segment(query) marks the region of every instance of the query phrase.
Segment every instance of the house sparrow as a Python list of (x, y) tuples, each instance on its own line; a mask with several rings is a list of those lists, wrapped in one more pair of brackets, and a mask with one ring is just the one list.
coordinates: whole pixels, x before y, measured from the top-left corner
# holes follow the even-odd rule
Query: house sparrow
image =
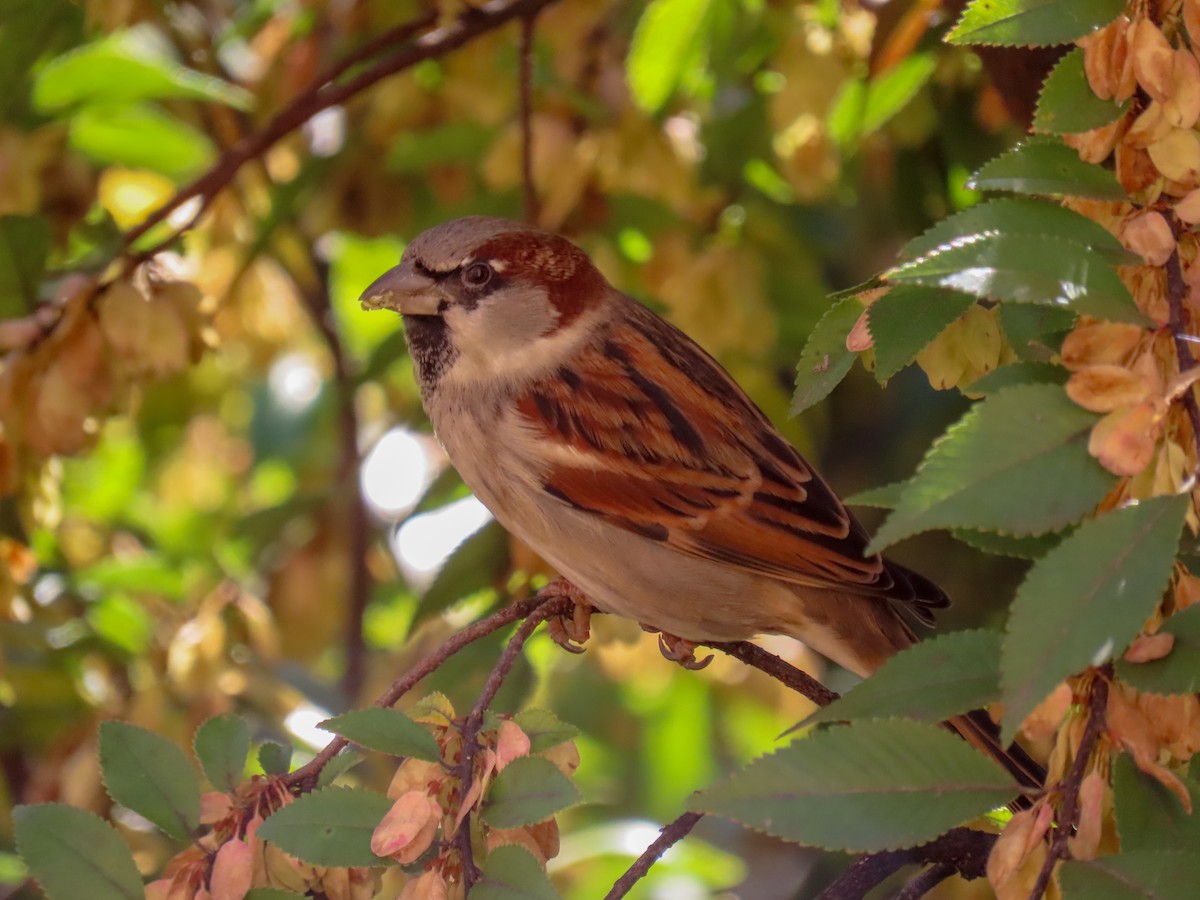
[(629, 617), (684, 644), (736, 641), (764, 632), (790, 635), (864, 678), (916, 639), (900, 609), (928, 625), (949, 600), (933, 582), (878, 555), (864, 555), (868, 534), (838, 497), (718, 363), (686, 335), (608, 283), (583, 251), (561, 236), (501, 218), (466, 217), (427, 230), (409, 244), (399, 264), (366, 288), (362, 305), (400, 311), (426, 411), (454, 467), (504, 527), (534, 548), (598, 609)]

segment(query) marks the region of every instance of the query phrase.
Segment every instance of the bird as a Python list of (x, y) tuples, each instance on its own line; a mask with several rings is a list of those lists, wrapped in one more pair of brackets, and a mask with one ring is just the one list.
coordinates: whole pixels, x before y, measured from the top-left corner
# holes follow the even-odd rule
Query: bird
[[(864, 679), (917, 638), (905, 615), (929, 626), (950, 599), (933, 581), (876, 553), (866, 553), (870, 535), (834, 491), (715, 359), (678, 328), (610, 284), (583, 250), (563, 236), (509, 219), (470, 215), (434, 226), (409, 242), (398, 265), (378, 277), (362, 294), (362, 307), (399, 311), (424, 406), (439, 441), (463, 480), (506, 530), (526, 543), (559, 572), (573, 598), (660, 632), (667, 656), (694, 665), (693, 647), (701, 643), (741, 641), (762, 634), (786, 634)], [(1027, 782), (1037, 777), (1036, 762), (1008, 757), (984, 713), (951, 725)]]

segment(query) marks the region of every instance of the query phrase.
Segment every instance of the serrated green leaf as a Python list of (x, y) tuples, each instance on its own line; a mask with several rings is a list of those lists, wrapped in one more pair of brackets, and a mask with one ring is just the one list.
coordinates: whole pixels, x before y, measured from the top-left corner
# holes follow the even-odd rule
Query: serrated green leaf
[(260, 746), (257, 756), (260, 765), (266, 774), (283, 775), (289, 772), (293, 752), (293, 748), (290, 744), (286, 745), (275, 741), (266, 741)]
[(482, 880), (471, 890), (471, 897), (475, 900), (558, 900), (559, 895), (550, 882), (542, 865), (524, 848), (514, 845), (501, 845), (489, 853), (482, 869)]
[(1011, 46), (1051, 46), (1068, 43), (1106, 25), (1118, 16), (1124, 8), (1123, 0), (973, 0), (945, 39), (948, 43)]
[(209, 718), (197, 729), (193, 741), (193, 749), (209, 782), (220, 791), (233, 791), (241, 782), (250, 748), (249, 726), (242, 717), (232, 713), (226, 713)]
[(550, 711), (538, 708), (531, 708), (522, 711), (513, 716), (513, 721), (529, 736), (531, 752), (536, 754), (578, 737), (579, 729), (573, 725), (563, 721)]
[(153, 170), (176, 179), (191, 177), (207, 167), (215, 157), (216, 151), (210, 139), (198, 130), (162, 110), (146, 105), (118, 107), (86, 107), (71, 118), (69, 132), (70, 145), (101, 163), (122, 165)]
[(1073, 310), (1056, 307), (1027, 304), (1005, 303), (998, 306), (998, 314), (1001, 327), (1010, 345), (1018, 357), (1023, 360), (1043, 362), (1054, 362), (1063, 339), (1072, 327), (1077, 317)]
[(1111, 172), (1099, 166), (1083, 162), (1076, 152), (1054, 137), (1032, 137), (1008, 152), (986, 163), (968, 182), (968, 186), (978, 190), (1001, 190), (1024, 194), (1076, 196), (1110, 200), (1126, 199), (1125, 191)]
[(916, 260), (901, 265), (886, 274), (890, 280), (957, 290), (980, 298), (1049, 305), (1109, 320), (1142, 324), (1146, 322), (1123, 282), (1101, 256), (1078, 244), (1058, 238), (1018, 234), (989, 233), (944, 246)]
[(199, 825), (200, 787), (196, 771), (182, 750), (166, 738), (127, 723), (111, 720), (101, 723), (99, 731), (99, 758), (105, 785), (112, 799), (149, 820), (171, 837), (187, 840)]
[(1140, 691), (1158, 694), (1191, 694), (1200, 690), (1200, 605), (1187, 608), (1165, 620), (1160, 631), (1175, 635), (1175, 642), (1170, 653), (1165, 657), (1145, 663), (1131, 663), (1123, 659), (1116, 663), (1116, 674), (1120, 680)]
[(823, 316), (810, 334), (797, 366), (796, 387), (790, 410), (792, 416), (823, 400), (844, 379), (857, 355), (846, 348), (846, 337), (864, 311), (864, 306), (853, 297), (846, 297), (835, 303)]
[(1158, 604), (1171, 573), (1188, 500), (1187, 496), (1153, 498), (1102, 515), (1085, 523), (1033, 566), (1013, 601), (1001, 658), (1001, 679), (1005, 709), (1002, 734), (1009, 741), (1027, 715), (1065, 678), (1091, 665), (1097, 665), (1120, 654)]
[(864, 506), (888, 509), (894, 509), (898, 503), (906, 486), (907, 482), (894, 482), (860, 492), (846, 499), (847, 504), (858, 506)]
[(1065, 861), (1059, 870), (1060, 882), (1065, 900), (1192, 900), (1196, 895), (1196, 885), (1200, 883), (1200, 854), (1161, 850), (1138, 850), (1088, 861)]
[(1037, 535), (1065, 528), (1091, 511), (1115, 481), (1086, 451), (1087, 436), (1098, 417), (1074, 405), (1059, 386), (1049, 385), (1023, 385), (1005, 389), (979, 402), (932, 447), (912, 479), (905, 483), (898, 503), (867, 550), (872, 554), (905, 537), (935, 528), (961, 528), (999, 532), (1019, 536)]
[(815, 732), (694, 796), (688, 805), (691, 810), (728, 816), (748, 826), (797, 843), (851, 852), (871, 852), (920, 844), (1015, 797), (1019, 790), (1000, 766), (939, 726), (898, 719), (865, 721)]
[(906, 366), (947, 327), (959, 318), (976, 303), (975, 297), (960, 292), (914, 284), (897, 284), (868, 308), (868, 326), (876, 353), (875, 377), (882, 385)]
[(14, 318), (28, 315), (38, 300), (47, 257), (51, 246), (51, 231), (48, 221), (39, 216), (0, 215), (0, 318)]
[[(1156, 779), (1140, 771), (1129, 755), (1121, 753), (1113, 764), (1113, 793), (1116, 823), (1122, 849), (1126, 851), (1147, 850), (1193, 850), (1200, 846), (1200, 815), (1186, 810), (1177, 796)], [(1200, 786), (1189, 778), (1180, 776), (1192, 800), (1193, 810), (1200, 809)]]
[(1060, 365), (1040, 362), (1019, 362), (1006, 365), (993, 370), (970, 384), (969, 389), (972, 394), (990, 395), (1013, 386), (1038, 384), (1051, 385), (1064, 385), (1071, 374)]
[(277, 811), (262, 823), (257, 833), (258, 837), (275, 844), (281, 849), (312, 865), (342, 867), (388, 865), (389, 861), (376, 856), (370, 849), (371, 834), (392, 806), (392, 802), (384, 795), (361, 789), (334, 786), (320, 789), (302, 796)]
[(430, 732), (397, 709), (375, 707), (352, 711), (318, 723), (319, 728), (341, 736), (366, 748), (398, 756), (410, 757), (433, 762), (440, 761), (441, 756), (437, 741)]
[(14, 834), (17, 849), (33, 877), (49, 900), (143, 900), (145, 891), (131, 852), (114, 828), (93, 813), (64, 804), (50, 803), (30, 806), (18, 806), (13, 810)]
[(804, 724), (897, 717), (932, 723), (985, 706), (999, 698), (999, 661), (1002, 636), (998, 632), (973, 630), (941, 635), (922, 641), (892, 657), (873, 675), (807, 719)]
[(465, 539), (454, 551), (421, 597), (414, 618), (413, 628), (469, 595), (492, 586), (505, 569), (509, 561), (510, 545), (508, 535), (496, 521), (490, 521)]
[(317, 781), (317, 787), (324, 787), (333, 784), (338, 777), (354, 768), (365, 759), (365, 755), (359, 751), (347, 748), (343, 750), (326, 764), (322, 769)]
[(543, 821), (561, 810), (580, 802), (581, 796), (578, 787), (551, 762), (541, 757), (529, 756), (513, 760), (492, 780), (482, 814), (483, 820), (495, 828), (511, 828), (534, 824)]
[(626, 76), (634, 102), (642, 111), (652, 114), (657, 113), (673, 95), (694, 55), (695, 50), (702, 35), (710, 0), (652, 0), (645, 8), (634, 31), (626, 61)]
[(160, 53), (155, 53), (141, 33), (125, 32), (88, 44), (54, 58), (40, 70), (34, 85), (33, 100), (36, 107), (43, 111), (51, 112), (69, 107), (91, 104), (121, 104), (156, 98), (183, 98), (221, 103), (243, 110), (250, 108), (253, 97), (249, 92), (217, 78), (188, 68)]
[(1126, 112), (1130, 101), (1120, 104), (1099, 98), (1091, 89), (1084, 70), (1084, 52), (1082, 48), (1076, 48), (1061, 58), (1044, 82), (1038, 101), (1033, 126), (1034, 131), (1045, 133), (1060, 134), (1084, 132), (1109, 125)]
[(900, 261), (913, 261), (956, 241), (973, 240), (979, 236), (998, 233), (1053, 237), (1071, 241), (1100, 253), (1113, 265), (1140, 264), (1142, 259), (1124, 248), (1120, 241), (1099, 223), (1059, 204), (1026, 197), (1002, 197), (988, 200), (943, 219), (906, 244), (900, 254)]
[(950, 532), (954, 538), (976, 549), (994, 555), (1031, 560), (1039, 558), (1061, 542), (1063, 535), (1056, 533), (1034, 536), (1018, 537), (990, 532), (965, 529), (955, 529)]

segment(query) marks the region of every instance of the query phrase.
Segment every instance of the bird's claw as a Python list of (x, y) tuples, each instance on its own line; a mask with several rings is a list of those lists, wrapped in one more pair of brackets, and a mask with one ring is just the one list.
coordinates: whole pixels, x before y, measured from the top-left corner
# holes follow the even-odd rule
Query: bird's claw
[(542, 590), (542, 595), (548, 598), (566, 598), (571, 600), (573, 604), (570, 614), (563, 614), (550, 617), (547, 621), (548, 634), (554, 642), (567, 651), (576, 654), (583, 653), (585, 649), (583, 645), (590, 637), (590, 621), (593, 608), (580, 590), (564, 579), (557, 579)]
[(710, 654), (702, 659), (696, 659), (695, 650), (698, 645), (696, 642), (680, 638), (660, 631), (658, 637), (660, 651), (665, 658), (678, 664), (686, 669), (696, 671), (703, 669), (711, 663), (714, 657)]

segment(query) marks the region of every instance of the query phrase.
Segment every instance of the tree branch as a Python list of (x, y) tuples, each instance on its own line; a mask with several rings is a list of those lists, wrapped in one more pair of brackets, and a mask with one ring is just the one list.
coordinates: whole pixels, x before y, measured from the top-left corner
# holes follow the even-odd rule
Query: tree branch
[(1088, 721), (1070, 771), (1057, 788), (1063, 800), (1056, 828), (1044, 863), (1030, 896), (1030, 900), (1036, 900), (1043, 897), (1049, 885), (1053, 871), (1058, 861), (1070, 856), (1068, 841), (1078, 823), (1079, 811), (1079, 791), (1087, 771), (1087, 766), (1101, 734), (1106, 726), (1106, 714), (1109, 692), (1109, 681), (1112, 676), (1112, 663), (1096, 670), (1092, 682), (1088, 710)]
[[(1184, 318), (1184, 302), (1186, 287), (1183, 277), (1178, 247), (1179, 229), (1173, 217), (1167, 216), (1176, 241), (1176, 245), (1166, 263), (1167, 293), (1169, 316), (1168, 326), (1173, 337), (1180, 373), (1183, 374), (1197, 365), (1189, 343), (1196, 338), (1189, 333)], [(1194, 387), (1188, 387), (1182, 397), (1193, 431), (1193, 441), (1200, 455), (1200, 406), (1197, 402)]]
[(788, 663), (779, 657), (748, 641), (707, 643), (706, 646), (716, 649), (764, 672), (820, 706), (824, 706), (839, 698), (839, 694), (829, 689), (805, 672)]
[[(480, 695), (463, 724), (461, 754), (456, 769), (460, 786), (460, 795), (463, 803), (470, 791), (474, 775), (474, 759), (479, 749), (478, 734), (485, 712), (490, 706), (529, 638), (540, 623), (546, 619), (569, 611), (573, 606), (573, 601), (565, 597), (554, 596), (541, 602), (539, 606), (529, 612), (508, 643), (489, 676)], [(464, 887), (467, 893), (480, 876), (474, 864), (471, 840), (471, 814), (468, 809), (462, 817), (458, 830), (452, 839), (459, 852), (463, 873)]]
[[(452, 656), (470, 644), (513, 622), (526, 617), (541, 606), (552, 601), (537, 595), (530, 598), (516, 602), (465, 628), (453, 635), (396, 681), (372, 705), (379, 707), (390, 707), (426, 677), (436, 670)], [(306, 765), (288, 774), (283, 780), (295, 793), (304, 793), (312, 790), (324, 766), (351, 742), (339, 736), (331, 741)]]
[(818, 900), (860, 900), (872, 889), (906, 865), (922, 863), (932, 866), (914, 880), (916, 893), (905, 894), (910, 884), (898, 896), (918, 898), (950, 874), (957, 873), (968, 881), (985, 876), (987, 860), (997, 839), (996, 835), (963, 827), (952, 829), (931, 842), (915, 848), (885, 851), (860, 857), (820, 894)]
[(687, 812), (662, 828), (659, 836), (643, 852), (634, 863), (615, 883), (603, 900), (619, 900), (625, 896), (638, 880), (645, 876), (657, 860), (672, 846), (687, 835), (703, 817), (703, 813)]

